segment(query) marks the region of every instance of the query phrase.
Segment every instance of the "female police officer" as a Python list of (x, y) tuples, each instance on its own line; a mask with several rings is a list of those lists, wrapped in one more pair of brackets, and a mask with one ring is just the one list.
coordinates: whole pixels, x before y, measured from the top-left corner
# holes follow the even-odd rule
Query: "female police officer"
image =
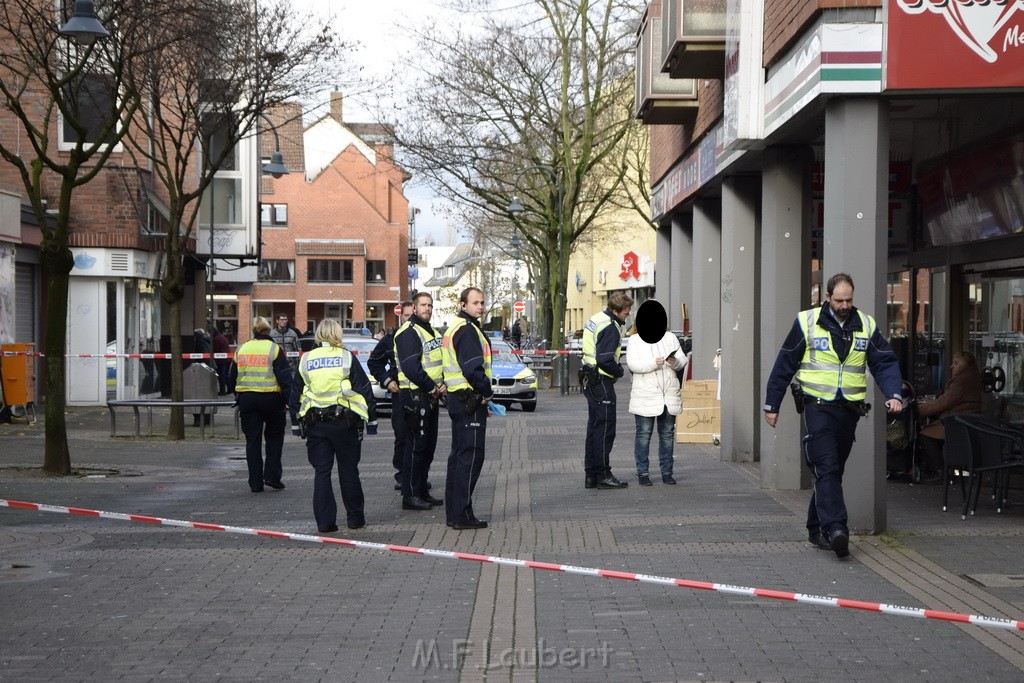
[[(229, 386), (236, 396), (241, 426), (246, 438), (246, 456), (251, 492), (262, 492), (265, 484), (277, 489), (286, 488), (282, 480), (282, 454), (286, 423), (287, 403), (292, 384), (292, 373), (284, 352), (269, 338), (270, 323), (266, 318), (256, 317), (252, 323), (253, 338), (240, 346), (235, 353), (234, 362), (229, 371)], [(266, 463), (263, 458), (263, 441), (265, 437), (266, 443)]]
[(336, 320), (327, 319), (321, 322), (316, 331), (315, 340), (319, 345), (301, 357), (291, 396), (291, 407), (294, 425), (296, 414), (302, 423), (307, 444), (307, 457), (315, 471), (313, 507), (318, 530), (324, 533), (337, 531), (337, 507), (331, 483), (333, 464), (337, 458), (342, 498), (346, 511), (348, 528), (355, 529), (365, 526), (364, 499), (358, 471), (364, 422), (370, 435), (376, 433), (376, 409), (370, 383), (361, 365), (342, 344), (342, 328)]

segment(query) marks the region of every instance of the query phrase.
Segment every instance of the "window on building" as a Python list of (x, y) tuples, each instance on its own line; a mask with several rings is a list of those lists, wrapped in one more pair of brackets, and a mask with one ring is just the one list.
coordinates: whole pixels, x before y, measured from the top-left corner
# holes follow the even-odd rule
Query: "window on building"
[(258, 279), (261, 282), (285, 282), (292, 283), (295, 281), (294, 272), (295, 264), (294, 260), (263, 259), (260, 264)]
[(353, 261), (349, 259), (341, 260), (326, 260), (312, 259), (307, 262), (307, 281), (313, 283), (353, 283)]
[(227, 152), (225, 157), (218, 165), (214, 178), (207, 188), (200, 203), (198, 219), (201, 225), (210, 225), (212, 211), (212, 221), (218, 225), (241, 225), (243, 210), (243, 183), (240, 160), (241, 149), (237, 145), (228, 152), (226, 147), (229, 141), (231, 129), (235, 124), (232, 118), (223, 112), (211, 110), (202, 116), (201, 123), (201, 137), (200, 162), (204, 168), (214, 164), (223, 153)]
[(263, 227), (279, 228), (287, 226), (287, 214), (288, 204), (260, 204), (261, 215), (261, 223)]
[(382, 260), (368, 260), (366, 263), (366, 281), (369, 283), (381, 282), (381, 283), (386, 281), (386, 261)]
[[(72, 149), (78, 142), (111, 144), (115, 141), (119, 125), (116, 121), (114, 126), (107, 128), (116, 115), (117, 103), (117, 94), (114, 78), (108, 74), (83, 73), (64, 86), (64, 97), (72, 114), (69, 118), (61, 115), (60, 136), (59, 144), (62, 149)], [(82, 128), (76, 131), (76, 125)]]

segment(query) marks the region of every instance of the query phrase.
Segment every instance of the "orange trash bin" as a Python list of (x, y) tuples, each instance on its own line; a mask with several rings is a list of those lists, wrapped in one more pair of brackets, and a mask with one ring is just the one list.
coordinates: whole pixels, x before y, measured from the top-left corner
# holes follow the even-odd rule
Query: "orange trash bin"
[[(34, 400), (34, 355), (34, 344), (28, 343), (14, 343), (0, 345), (0, 362), (3, 366), (0, 370), (0, 381), (2, 381), (3, 399), (4, 404), (15, 406), (32, 404)], [(9, 353), (15, 353), (19, 355), (5, 355)]]

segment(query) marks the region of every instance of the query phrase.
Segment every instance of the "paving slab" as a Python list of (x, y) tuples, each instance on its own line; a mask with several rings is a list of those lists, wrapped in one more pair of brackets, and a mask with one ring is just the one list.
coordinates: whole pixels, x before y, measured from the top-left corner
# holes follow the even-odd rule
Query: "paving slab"
[[(391, 552), (0, 508), (0, 680), (172, 680), (703, 681), (778, 680), (1020, 681), (1024, 676), (1024, 633), (736, 595)], [(882, 535), (854, 537), (847, 562), (807, 544), (802, 521), (809, 493), (762, 491), (756, 464), (721, 463), (717, 446), (676, 444), (676, 485), (637, 486), (632, 463), (633, 421), (622, 402), (612, 463), (615, 473), (632, 484), (626, 490), (600, 491), (583, 488), (584, 398), (547, 391), (534, 414), (514, 409), (490, 422), (486, 461), (473, 507), (492, 522), (487, 530), (456, 532), (445, 527), (443, 511), (403, 511), (393, 486), (390, 429), (364, 440), (361, 467), (368, 527), (333, 536), (895, 604), (1024, 619), (1021, 550), (1024, 546), (1024, 510), (1007, 510), (1000, 516), (984, 498), (975, 517), (940, 511), (942, 487), (888, 484), (890, 530)], [(37, 470), (43, 451), (42, 425), (0, 425), (0, 498), (312, 534), (312, 473), (301, 440), (286, 438), (283, 491), (248, 492), (243, 444), (226, 431), (200, 442), (197, 428), (186, 427), (186, 442), (111, 436), (106, 408), (73, 408), (68, 415), (72, 462), (81, 476), (44, 478)], [(442, 489), (451, 428), (443, 418), (431, 479), (437, 496)], [(166, 414), (153, 413), (157, 434), (166, 427)]]

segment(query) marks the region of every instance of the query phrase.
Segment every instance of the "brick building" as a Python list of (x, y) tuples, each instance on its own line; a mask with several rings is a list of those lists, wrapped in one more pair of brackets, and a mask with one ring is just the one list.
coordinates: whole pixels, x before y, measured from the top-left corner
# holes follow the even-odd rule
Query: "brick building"
[[(408, 202), (402, 190), (410, 175), (394, 162), (392, 141), (386, 126), (344, 122), (341, 93), (333, 93), (329, 113), (304, 128), (297, 111), (278, 111), (271, 117), (280, 123), (281, 150), (290, 173), (278, 179), (263, 178), (261, 201), (262, 259), (258, 278), (250, 293), (216, 295), (219, 310), (231, 310), (231, 303), (237, 300), (237, 320), (230, 321), (239, 331), (240, 340), (247, 339), (253, 314), (273, 318), (284, 313), (301, 332), (325, 318), (337, 318), (345, 326), (369, 327), (373, 330), (394, 325), (393, 307), (408, 296)], [(266, 155), (273, 140), (265, 135), (260, 146)]]
[[(764, 487), (795, 490), (808, 482), (801, 470), (799, 419), (786, 404), (777, 429), (766, 428), (761, 412), (765, 385), (780, 345), (798, 311), (823, 302), (823, 281), (836, 272), (850, 272), (856, 283), (856, 303), (894, 336), (905, 376), (922, 395), (942, 390), (952, 353), (968, 349), (985, 365), (1004, 370), (1007, 384), (992, 394), (993, 408), (1015, 418), (1024, 413), (1024, 111), (1024, 16), (1007, 3), (915, 2), (908, 0), (707, 0), (658, 0), (650, 3), (637, 31), (637, 115), (650, 126), (651, 218), (658, 222), (657, 261), (656, 288), (675, 329), (682, 327), (680, 304), (685, 304), (693, 334), (694, 378), (710, 380), (715, 349), (722, 349), (722, 458), (759, 462)], [(861, 531), (886, 528), (884, 420), (877, 410), (860, 430), (847, 474), (851, 526)]]

